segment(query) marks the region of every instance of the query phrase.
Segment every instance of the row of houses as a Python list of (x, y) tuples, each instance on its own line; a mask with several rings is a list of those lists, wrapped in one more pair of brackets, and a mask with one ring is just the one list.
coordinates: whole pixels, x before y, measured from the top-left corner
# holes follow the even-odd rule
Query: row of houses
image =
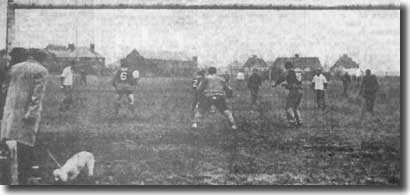
[[(133, 69), (138, 69), (142, 75), (149, 76), (191, 76), (198, 68), (198, 58), (194, 56), (191, 58), (182, 53), (170, 52), (153, 52), (133, 50), (123, 58), (113, 63), (106, 65), (104, 56), (97, 52), (94, 44), (90, 44), (89, 47), (77, 46), (73, 44), (68, 44), (67, 46), (50, 44), (43, 49), (36, 49), (43, 53), (46, 56), (43, 64), (49, 71), (49, 72), (58, 74), (62, 72), (63, 68), (67, 65), (74, 64), (74, 70), (96, 75), (111, 74), (119, 67), (121, 61)], [(0, 58), (0, 63), (5, 64), (5, 58)], [(3, 52), (5, 54), (4, 49)]]
[(91, 43), (89, 47), (77, 47), (73, 44), (68, 44), (68, 46), (56, 45), (48, 45), (44, 50), (53, 57), (46, 60), (46, 64), (49, 64), (48, 68), (50, 72), (54, 73), (58, 73), (62, 71), (62, 70), (66, 65), (74, 63), (74, 69), (84, 71), (90, 74), (101, 75), (105, 67), (105, 58), (95, 50), (95, 45)]
[(351, 58), (345, 54), (340, 57), (331, 68), (324, 67), (322, 66), (318, 57), (302, 57), (296, 53), (293, 57), (279, 57), (274, 61), (265, 61), (261, 58), (254, 55), (248, 58), (246, 62), (242, 64), (237, 61), (233, 62), (227, 66), (231, 74), (235, 75), (240, 71), (242, 71), (249, 75), (253, 69), (257, 69), (263, 74), (271, 79), (277, 79), (284, 70), (284, 66), (286, 62), (292, 62), (295, 68), (300, 70), (304, 72), (304, 79), (312, 79), (314, 70), (321, 69), (330, 74), (340, 75), (346, 72), (352, 75), (363, 74), (359, 67), (359, 64), (357, 63)]
[[(49, 45), (43, 49), (37, 49), (46, 54), (46, 58), (43, 64), (46, 66), (51, 73), (60, 73), (66, 65), (74, 63), (76, 70), (80, 70), (90, 74), (94, 74), (98, 75), (106, 73), (111, 73), (118, 68), (121, 63), (128, 65), (132, 69), (138, 69), (142, 75), (149, 76), (192, 76), (198, 69), (198, 59), (196, 56), (190, 58), (182, 53), (170, 52), (152, 52), (134, 49), (123, 58), (111, 64), (105, 65), (105, 57), (98, 53), (95, 49), (95, 45), (91, 44), (87, 47), (76, 47), (73, 43), (66, 46), (58, 45)], [(235, 61), (228, 65), (223, 72), (228, 72), (231, 74), (236, 74), (240, 71), (250, 74), (253, 69), (258, 69), (272, 79), (277, 78), (284, 69), (285, 62), (292, 62), (296, 68), (301, 70), (306, 73), (306, 77), (310, 78), (313, 71), (322, 67), (318, 57), (302, 57), (297, 54), (291, 57), (279, 57), (274, 61), (266, 61), (255, 55), (248, 58), (244, 64)], [(360, 70), (358, 63), (345, 54), (341, 56), (329, 70), (331, 72), (338, 75), (347, 72), (352, 75), (357, 75)]]
[[(29, 50), (36, 50), (36, 52), (42, 53), (44, 58), (42, 64), (48, 69), (50, 73), (61, 73), (63, 69), (66, 65), (73, 64), (76, 71), (84, 71), (90, 74), (101, 74), (101, 73), (105, 66), (105, 58), (97, 52), (95, 50), (95, 45), (91, 43), (89, 47), (77, 47), (73, 44), (68, 44), (68, 46), (56, 45), (49, 45), (42, 49), (38, 48), (29, 48)], [(5, 61), (5, 56), (0, 58), (0, 62)], [(0, 53), (5, 54), (5, 50), (2, 50)]]
[(121, 62), (125, 64), (132, 69), (138, 69), (142, 75), (147, 76), (191, 76), (198, 68), (198, 58), (195, 56), (191, 58), (187, 56), (182, 53), (159, 51), (161, 52), (138, 51), (135, 49), (128, 54), (123, 58), (107, 66), (113, 70), (120, 66)]

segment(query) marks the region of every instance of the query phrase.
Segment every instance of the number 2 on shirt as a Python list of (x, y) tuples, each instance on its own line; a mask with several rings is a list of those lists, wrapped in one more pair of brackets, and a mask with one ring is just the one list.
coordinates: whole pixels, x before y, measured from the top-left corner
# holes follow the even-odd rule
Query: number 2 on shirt
[(193, 83), (193, 87), (198, 87), (199, 85), (199, 80), (194, 80)]

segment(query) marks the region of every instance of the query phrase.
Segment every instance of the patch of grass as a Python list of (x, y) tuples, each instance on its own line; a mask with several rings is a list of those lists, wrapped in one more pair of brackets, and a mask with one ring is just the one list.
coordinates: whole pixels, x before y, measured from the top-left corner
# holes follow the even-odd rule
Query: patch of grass
[(398, 185), (400, 181), (400, 98), (400, 82), (392, 80), (381, 81), (382, 90), (387, 93), (388, 100), (376, 102), (375, 117), (360, 118), (361, 101), (352, 94), (350, 98), (341, 97), (342, 87), (340, 82), (332, 82), (327, 93), (327, 109), (322, 111), (315, 109), (314, 92), (306, 85), (300, 109), (302, 113), (304, 126), (300, 128), (287, 128), (283, 113), (285, 102), (286, 90), (281, 88), (272, 89), (267, 85), (260, 89), (260, 105), (250, 106), (249, 90), (236, 90), (234, 98), (228, 100), (228, 105), (233, 110), (239, 129), (231, 130), (225, 118), (218, 113), (210, 113), (203, 121), (198, 129), (190, 129), (191, 122), (190, 109), (192, 99), (191, 90), (191, 80), (183, 78), (143, 78), (135, 91), (136, 112), (133, 116), (124, 107), (116, 117), (113, 111), (113, 104), (116, 97), (108, 77), (90, 77), (88, 86), (75, 88), (75, 108), (66, 112), (59, 112), (58, 108), (63, 96), (58, 84), (58, 78), (52, 78), (48, 85), (44, 105), (43, 117), (36, 155), (43, 171), (43, 185), (52, 183), (51, 172), (56, 166), (44, 152), (44, 148), (49, 148), (61, 163), (77, 152), (84, 150), (94, 153), (96, 160), (96, 175), (94, 183), (120, 185), (167, 184), (280, 185), (320, 184), (325, 185)]

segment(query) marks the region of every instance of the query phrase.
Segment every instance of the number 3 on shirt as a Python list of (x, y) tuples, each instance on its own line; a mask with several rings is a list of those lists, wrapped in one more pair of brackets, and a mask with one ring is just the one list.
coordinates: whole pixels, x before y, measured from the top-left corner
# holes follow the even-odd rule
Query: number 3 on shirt
[(120, 74), (120, 78), (123, 82), (124, 81), (127, 79), (127, 72), (121, 72)]

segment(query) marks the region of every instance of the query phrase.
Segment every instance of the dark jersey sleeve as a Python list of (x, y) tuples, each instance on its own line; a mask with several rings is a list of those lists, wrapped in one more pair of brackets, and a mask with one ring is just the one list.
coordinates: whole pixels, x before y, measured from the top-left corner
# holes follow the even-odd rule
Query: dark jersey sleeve
[(296, 73), (294, 70), (289, 70), (287, 75), (286, 80), (288, 84), (288, 88), (290, 89), (291, 88), (300, 88), (302, 84), (301, 80), (298, 80)]
[(132, 72), (128, 71), (129, 70), (125, 71), (120, 71), (122, 70), (118, 71), (114, 78), (113, 85), (114, 83), (114, 86), (119, 83), (133, 85), (134, 83), (134, 81), (132, 77)]
[(283, 82), (287, 79), (287, 73), (285, 72), (281, 74), (280, 73), (278, 80), (276, 81), (274, 86), (276, 86)]
[(197, 89), (199, 92), (203, 92), (206, 88), (208, 84), (208, 80), (205, 78), (201, 79), (201, 80), (199, 84)]

